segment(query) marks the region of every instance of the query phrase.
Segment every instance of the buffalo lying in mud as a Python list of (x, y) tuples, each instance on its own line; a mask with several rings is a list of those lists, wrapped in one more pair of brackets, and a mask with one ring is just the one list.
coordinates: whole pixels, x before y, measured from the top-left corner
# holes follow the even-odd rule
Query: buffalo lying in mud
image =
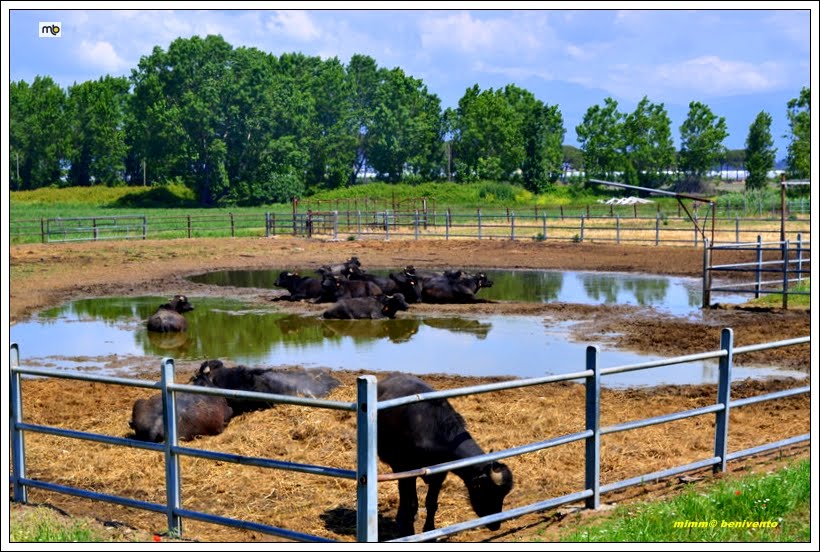
[[(397, 473), (485, 454), (466, 429), (464, 420), (445, 398), (408, 404), (378, 412), (378, 456)], [(491, 461), (452, 470), (465, 483), (473, 510), (481, 517), (501, 512), (505, 497), (513, 487), (513, 474), (505, 464)], [(433, 388), (415, 376), (404, 374), (393, 374), (378, 382), (378, 402), (405, 396), (433, 392)], [(398, 480), (399, 496), (397, 520), (400, 535), (405, 536), (414, 534), (414, 521), (418, 508), (415, 476)], [(425, 503), (427, 513), (423, 531), (435, 530), (434, 520), (438, 505), (438, 496), (448, 472), (420, 476), (429, 485)], [(498, 530), (500, 521), (486, 525), (490, 530)]]
[(391, 296), (384, 295), (377, 297), (369, 297), (341, 299), (322, 314), (325, 319), (370, 319), (395, 318), (397, 310), (407, 311), (409, 307), (402, 293), (397, 293)]
[(148, 318), (147, 323), (147, 330), (155, 332), (182, 332), (187, 330), (187, 322), (182, 313), (190, 311), (194, 309), (185, 295), (176, 295), (171, 301), (160, 306), (155, 313)]

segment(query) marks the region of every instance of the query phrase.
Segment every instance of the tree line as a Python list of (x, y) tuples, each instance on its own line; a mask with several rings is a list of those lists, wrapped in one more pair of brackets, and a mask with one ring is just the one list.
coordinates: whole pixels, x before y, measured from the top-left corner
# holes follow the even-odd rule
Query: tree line
[[(11, 190), (25, 190), (47, 186), (134, 185), (181, 182), (191, 188), (202, 205), (272, 203), (353, 184), (367, 173), (387, 183), (444, 180), (467, 182), (482, 179), (517, 182), (534, 192), (546, 192), (570, 166), (584, 170), (588, 177), (610, 178), (617, 174), (622, 181), (654, 188), (668, 183), (674, 170), (697, 179), (728, 156), (722, 143), (728, 135), (725, 121), (700, 102), (691, 102), (688, 117), (680, 128), (681, 150), (674, 150), (671, 123), (663, 104), (654, 104), (645, 97), (632, 113), (621, 113), (612, 97), (589, 109), (576, 129), (581, 147), (563, 146), (565, 130), (560, 107), (543, 102), (528, 91), (512, 84), (496, 90), (470, 86), (455, 107), (442, 110), (439, 98), (401, 68), (384, 69), (368, 56), (355, 54), (348, 63), (290, 52), (278, 57), (254, 48), (233, 47), (219, 36), (174, 39), (166, 51), (157, 46), (125, 77), (108, 76), (62, 88), (47, 76), (10, 83)], [(809, 176), (809, 89), (787, 105), (792, 137), (788, 157), (790, 171), (797, 177)], [(769, 115), (762, 111), (752, 125), (743, 158), (748, 170), (769, 171), (774, 164)]]

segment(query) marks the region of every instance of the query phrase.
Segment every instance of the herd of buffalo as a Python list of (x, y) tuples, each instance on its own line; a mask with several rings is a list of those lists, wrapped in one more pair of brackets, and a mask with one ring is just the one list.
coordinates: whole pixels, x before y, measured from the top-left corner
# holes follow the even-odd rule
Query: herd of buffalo
[[(321, 316), (333, 319), (367, 319), (394, 318), (398, 310), (408, 310), (410, 303), (462, 303), (476, 301), (476, 293), (483, 287), (491, 287), (492, 283), (483, 272), (473, 275), (460, 270), (421, 272), (410, 266), (385, 278), (368, 274), (355, 256), (338, 265), (324, 266), (316, 270), (319, 277), (301, 277), (298, 273), (283, 271), (275, 283), (291, 293), (285, 299), (333, 303)], [(464, 420), (444, 398), (378, 411), (378, 457), (397, 473), (484, 454), (466, 428)], [(325, 370), (226, 367), (220, 360), (206, 360), (190, 379), (189, 384), (221, 389), (318, 398), (325, 397), (341, 383)], [(200, 435), (219, 435), (232, 418), (249, 411), (272, 407), (273, 403), (242, 398), (191, 393), (175, 393), (178, 439), (189, 440)], [(465, 483), (472, 508), (480, 516), (498, 513), (513, 484), (512, 471), (500, 462), (485, 462), (452, 471)], [(130, 424), (136, 439), (157, 442), (164, 440), (162, 394), (134, 402)], [(148, 330), (154, 332), (179, 332), (188, 329), (183, 313), (194, 309), (185, 295), (176, 295), (170, 302), (162, 305), (147, 321)], [(429, 385), (413, 375), (395, 373), (382, 378), (377, 385), (378, 401), (434, 391)], [(415, 476), (399, 480), (398, 530), (401, 536), (412, 535), (418, 504)], [(439, 494), (447, 472), (421, 476), (428, 485), (424, 531), (433, 530)], [(488, 524), (491, 530), (499, 529), (500, 523)]]

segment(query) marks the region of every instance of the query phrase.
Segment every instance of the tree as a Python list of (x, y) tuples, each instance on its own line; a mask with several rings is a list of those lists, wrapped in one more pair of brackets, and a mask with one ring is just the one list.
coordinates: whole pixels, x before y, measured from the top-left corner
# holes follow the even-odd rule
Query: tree
[(351, 96), (352, 121), (354, 133), (356, 137), (356, 156), (349, 183), (354, 185), (362, 171), (366, 169), (370, 152), (369, 138), (368, 134), (373, 128), (375, 97), (379, 83), (379, 74), (377, 64), (371, 57), (357, 54), (352, 57), (347, 67), (346, 75)]
[(668, 170), (674, 165), (675, 151), (671, 133), (671, 121), (663, 104), (652, 104), (645, 95), (637, 106), (634, 112), (626, 116), (623, 125), (624, 154), (627, 166), (626, 170), (636, 178), (635, 184), (645, 187), (658, 187), (666, 181)]
[(618, 111), (618, 102), (609, 97), (604, 100), (603, 107), (596, 105), (589, 108), (585, 114), (581, 124), (576, 127), (576, 131), (583, 153), (584, 166), (587, 178), (595, 178), (610, 179), (614, 177), (615, 173), (623, 169), (624, 133), (624, 115)]
[(724, 154), (725, 150), (723, 143), (728, 134), (725, 118), (714, 115), (707, 105), (694, 101), (689, 103), (689, 110), (687, 118), (680, 127), (681, 137), (681, 148), (679, 158), (679, 165), (686, 175), (693, 177), (699, 180), (719, 161)]
[(791, 99), (788, 103), (788, 116), (791, 134), (791, 141), (788, 147), (787, 166), (790, 177), (800, 179), (806, 179), (810, 177), (811, 167), (811, 127), (810, 106), (811, 100), (809, 87), (803, 87), (798, 98)]
[(127, 149), (125, 134), (125, 121), (129, 87), (127, 78), (106, 76), (96, 81), (89, 81), (71, 86), (68, 90), (68, 104), (71, 146), (70, 159), (71, 165), (68, 176), (69, 183), (74, 186), (88, 186), (94, 184), (118, 184), (123, 182)]
[(773, 142), (770, 130), (773, 118), (767, 113), (762, 111), (757, 116), (750, 127), (746, 142), (745, 156), (747, 169), (749, 174), (746, 180), (746, 189), (764, 188), (767, 181), (767, 174), (774, 166), (776, 157), (776, 151), (773, 147)]
[(399, 67), (391, 70), (383, 69), (379, 70), (380, 82), (375, 98), (375, 108), (373, 112), (373, 128), (367, 131), (370, 151), (369, 163), (377, 173), (378, 178), (393, 183), (402, 181), (405, 171), (420, 178), (433, 178), (438, 176), (443, 155), (442, 126), (440, 100), (436, 95), (429, 93), (422, 81), (408, 76)]
[(10, 149), (14, 157), (13, 185), (15, 189), (34, 189), (46, 186), (62, 184), (68, 161), (70, 146), (70, 135), (67, 123), (67, 103), (65, 91), (49, 77), (36, 76), (31, 85), (23, 81), (10, 83), (9, 99), (10, 109)]

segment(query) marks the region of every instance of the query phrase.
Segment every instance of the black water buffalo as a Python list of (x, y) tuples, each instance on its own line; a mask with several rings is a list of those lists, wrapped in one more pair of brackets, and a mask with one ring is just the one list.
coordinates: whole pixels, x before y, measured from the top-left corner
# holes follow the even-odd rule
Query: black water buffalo
[(368, 319), (395, 318), (397, 310), (407, 311), (409, 307), (402, 293), (397, 293), (393, 296), (388, 296), (341, 299), (322, 314), (325, 319)]
[(285, 288), (289, 291), (290, 295), (283, 298), (292, 301), (307, 299), (318, 299), (322, 294), (322, 288), (320, 279), (309, 277), (303, 277), (297, 272), (282, 271), (278, 277), (274, 285)]
[(353, 272), (361, 269), (361, 264), (359, 260), (355, 255), (343, 263), (334, 265), (324, 265), (314, 271), (318, 274), (323, 277), (326, 275), (340, 275), (348, 278)]
[(314, 302), (318, 303), (327, 302), (336, 302), (342, 299), (379, 296), (384, 293), (379, 286), (372, 282), (360, 280), (349, 280), (340, 276), (330, 275), (325, 275), (321, 283), (322, 293)]
[(483, 272), (472, 275), (459, 271), (449, 271), (442, 275), (433, 277), (424, 281), (422, 288), (422, 301), (430, 303), (469, 303), (477, 301), (475, 295), (482, 288), (492, 287), (493, 283)]
[(171, 301), (160, 306), (147, 320), (147, 330), (157, 332), (181, 332), (187, 330), (187, 322), (182, 313), (195, 309), (188, 301), (187, 297), (183, 295), (175, 295)]
[[(177, 415), (177, 433), (180, 440), (190, 440), (199, 435), (216, 435), (221, 434), (234, 413), (224, 397), (186, 393), (177, 393), (175, 400)], [(133, 405), (131, 418), (129, 425), (134, 432), (136, 439), (153, 442), (164, 441), (163, 412), (162, 394), (158, 394), (146, 399), (138, 399)], [(205, 378), (195, 378), (190, 382), (195, 385), (210, 386), (210, 382)]]
[[(249, 368), (244, 366), (226, 367), (220, 360), (210, 360), (202, 363), (194, 378), (207, 378), (211, 386), (226, 389), (317, 398), (325, 397), (335, 388), (340, 385), (340, 381), (330, 375), (324, 370), (289, 369), (277, 370), (261, 368)], [(246, 412), (272, 407), (274, 403), (245, 399), (228, 398), (228, 403), (236, 415)]]
[[(378, 456), (396, 472), (406, 471), (485, 454), (467, 430), (463, 419), (444, 398), (378, 411)], [(512, 471), (500, 462), (485, 462), (452, 471), (465, 482), (473, 511), (481, 517), (501, 512), (504, 498), (513, 487)], [(415, 376), (404, 374), (393, 374), (378, 382), (378, 401), (434, 391), (431, 387)], [(398, 480), (399, 502), (397, 521), (400, 535), (405, 536), (414, 534), (414, 522), (418, 509), (415, 477)], [(438, 504), (438, 495), (448, 472), (422, 476), (428, 487), (425, 504), (427, 513), (423, 531), (435, 530), (435, 516)], [(486, 525), (490, 530), (498, 530), (500, 521)]]
[(407, 269), (399, 273), (391, 273), (386, 277), (369, 274), (365, 271), (358, 268), (353, 268), (348, 276), (349, 280), (354, 281), (359, 280), (372, 282), (378, 286), (384, 294), (391, 295), (398, 293), (402, 293), (407, 303), (415, 303), (421, 301), (421, 295), (422, 287), (421, 282), (416, 276), (414, 272)]

